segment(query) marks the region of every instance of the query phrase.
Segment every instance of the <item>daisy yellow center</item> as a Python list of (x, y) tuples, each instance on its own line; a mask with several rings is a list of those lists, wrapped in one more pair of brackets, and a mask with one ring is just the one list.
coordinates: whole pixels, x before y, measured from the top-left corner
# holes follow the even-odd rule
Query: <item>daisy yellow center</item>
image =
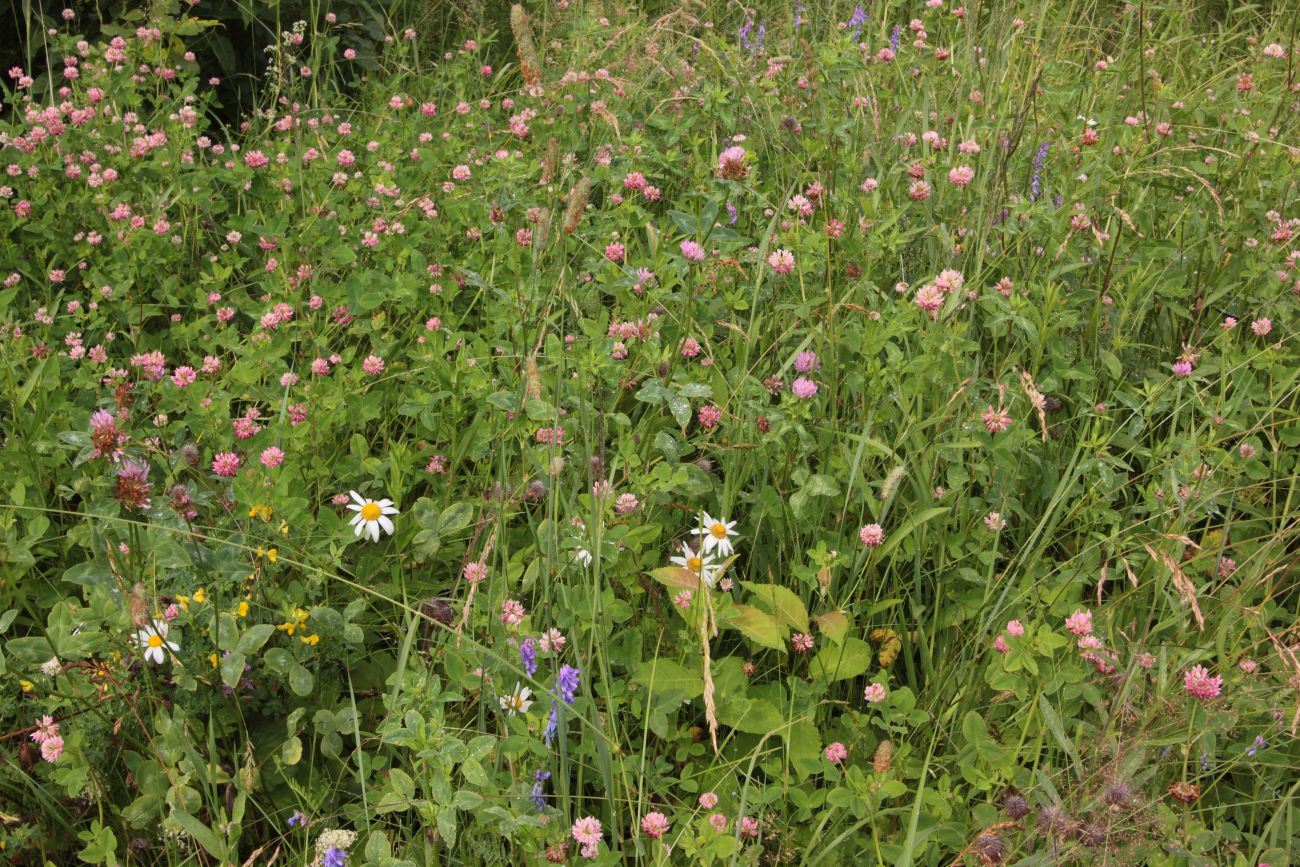
[(515, 710), (518, 710), (522, 709), (522, 698), (517, 695), (513, 695), (508, 698), (507, 703), (509, 707)]
[(360, 514), (363, 519), (369, 521), (376, 521), (381, 516), (382, 512), (381, 507), (375, 503), (367, 503), (360, 509)]
[(158, 648), (162, 646), (164, 640), (157, 634), (150, 634), (147, 640), (147, 643), (150, 648)]
[(689, 557), (686, 562), (687, 567), (693, 572), (697, 573), (701, 571), (703, 563), (701, 557)]
[(724, 524), (719, 522), (713, 524), (710, 528), (710, 532), (716, 539), (724, 539), (728, 536), (727, 529)]

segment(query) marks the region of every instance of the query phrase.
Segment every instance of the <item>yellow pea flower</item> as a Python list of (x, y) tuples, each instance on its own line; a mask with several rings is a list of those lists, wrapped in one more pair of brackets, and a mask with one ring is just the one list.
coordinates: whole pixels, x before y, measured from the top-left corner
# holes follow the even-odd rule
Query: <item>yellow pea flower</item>
[(318, 634), (313, 633), (313, 634), (305, 636), (301, 636), (300, 639), (303, 643), (312, 646), (316, 646), (319, 642), (320, 639)]
[(248, 616), (250, 609), (250, 607), (247, 601), (241, 601), (238, 606), (237, 611), (238, 616), (242, 618)]
[(34, 687), (34, 683), (25, 679), (21, 679), (19, 682), (21, 688), (24, 693), (29, 693), (33, 691)]
[(201, 587), (193, 594), (193, 599), (196, 604), (203, 604), (206, 600), (206, 593), (205, 588)]

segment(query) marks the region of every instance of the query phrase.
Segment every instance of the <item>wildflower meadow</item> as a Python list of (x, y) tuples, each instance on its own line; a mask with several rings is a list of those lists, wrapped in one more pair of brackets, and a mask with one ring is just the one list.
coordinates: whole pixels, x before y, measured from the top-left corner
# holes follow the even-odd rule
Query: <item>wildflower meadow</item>
[[(403, 867), (434, 865), (1300, 865), (1300, 304), (1300, 10), (1292, 0), (968, 0), (604, 2), (440, 3), (203, 0), (61, 5), (22, 0), (0, 27), (10, 66), (0, 81), (0, 864)], [(231, 74), (237, 26), (259, 35), (256, 73)]]

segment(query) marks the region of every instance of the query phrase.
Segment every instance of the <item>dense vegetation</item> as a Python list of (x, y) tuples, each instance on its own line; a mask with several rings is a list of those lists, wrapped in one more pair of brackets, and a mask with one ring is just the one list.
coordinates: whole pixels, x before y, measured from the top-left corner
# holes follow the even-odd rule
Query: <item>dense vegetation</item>
[(17, 865), (851, 864), (1292, 864), (1300, 847), (1300, 631), (1297, 616), (1300, 247), (1297, 16), (1282, 8), (1166, 2), (796, 4), (758, 9), (691, 3), (653, 14), (593, 1), (514, 9), (502, 32), (430, 33), (390, 16), (386, 38), (352, 5), (315, 5), (282, 27), (242, 125), (220, 125), (220, 78), (192, 51), (221, 27), (205, 0), (82, 31), (76, 10), (41, 21), (40, 67), (8, 69), (0, 137), (0, 420), (0, 858)]

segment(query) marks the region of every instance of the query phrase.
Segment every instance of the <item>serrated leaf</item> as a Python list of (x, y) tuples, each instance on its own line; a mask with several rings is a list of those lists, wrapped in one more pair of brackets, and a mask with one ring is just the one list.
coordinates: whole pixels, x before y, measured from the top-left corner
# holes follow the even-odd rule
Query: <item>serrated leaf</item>
[(818, 626), (819, 632), (824, 635), (837, 645), (842, 644), (851, 626), (851, 620), (844, 610), (837, 610), (818, 615), (814, 619)]
[(788, 588), (774, 584), (759, 584), (748, 582), (742, 582), (744, 587), (752, 594), (764, 603), (764, 607), (768, 608), (785, 624), (802, 633), (809, 633), (809, 617), (806, 607), (800, 598)]
[(735, 605), (719, 616), (719, 624), (739, 631), (748, 638), (761, 646), (784, 651), (784, 631), (779, 621), (772, 615), (752, 606), (746, 605)]
[(650, 575), (656, 581), (673, 590), (688, 590), (692, 592), (698, 592), (701, 588), (701, 582), (698, 576), (690, 570), (676, 566), (670, 566), (651, 570)]
[(848, 636), (842, 644), (822, 649), (810, 663), (809, 672), (815, 679), (833, 681), (848, 679), (859, 676), (870, 668), (873, 654), (870, 645), (860, 639)]
[(702, 694), (704, 690), (703, 676), (674, 661), (665, 659), (654, 659), (641, 662), (635, 669), (634, 678), (636, 682), (654, 694), (659, 694), (674, 691), (678, 692), (688, 699), (692, 699)]

